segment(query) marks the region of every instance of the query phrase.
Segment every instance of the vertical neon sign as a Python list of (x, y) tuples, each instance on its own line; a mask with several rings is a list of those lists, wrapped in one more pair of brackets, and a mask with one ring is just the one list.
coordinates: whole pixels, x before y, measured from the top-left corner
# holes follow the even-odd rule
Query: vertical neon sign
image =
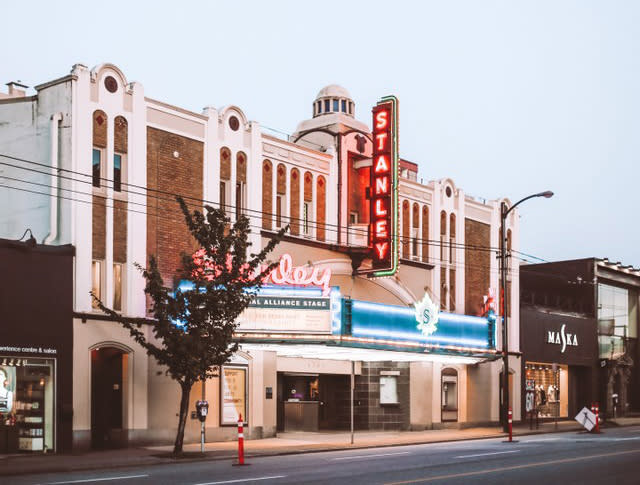
[(372, 249), (372, 260), (373, 276), (389, 276), (396, 273), (398, 265), (398, 143), (397, 132), (398, 100), (393, 96), (383, 97), (373, 109), (373, 153), (370, 183), (370, 241)]

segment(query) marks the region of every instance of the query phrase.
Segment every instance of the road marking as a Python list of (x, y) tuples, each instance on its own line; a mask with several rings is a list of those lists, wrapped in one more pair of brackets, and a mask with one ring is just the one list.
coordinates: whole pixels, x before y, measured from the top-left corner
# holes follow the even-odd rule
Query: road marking
[(126, 479), (135, 478), (141, 478), (150, 476), (146, 474), (144, 475), (135, 475), (127, 476), (109, 477), (101, 478), (83, 479), (68, 481), (48, 482), (41, 485), (57, 485), (79, 483), (95, 482), (104, 481), (109, 481)]
[(256, 481), (274, 479), (287, 477), (283, 475), (279, 476), (274, 476), (260, 477), (241, 479), (230, 480), (224, 481), (208, 482), (196, 484), (194, 485), (214, 485), (225, 484), (238, 483)]
[(421, 483), (438, 480), (458, 478), (479, 475), (503, 472), (508, 471), (522, 469), (558, 464), (568, 463), (606, 457), (616, 456), (634, 453), (640, 453), (640, 449), (626, 451), (593, 455), (574, 458), (547, 461), (497, 468), (460, 473), (436, 476), (397, 482), (389, 482), (384, 485), (403, 485), (417, 483)]
[(398, 452), (394, 453), (375, 454), (365, 455), (361, 455), (351, 456), (345, 457), (333, 458), (331, 459), (337, 461), (340, 460), (349, 460), (354, 459), (369, 458), (386, 456), (390, 456), (403, 455), (410, 454), (410, 452)]
[(467, 458), (483, 456), (495, 455), (512, 453), (516, 453), (522, 451), (520, 450), (512, 450), (510, 451), (492, 452), (476, 454), (468, 455), (455, 456), (454, 458)]

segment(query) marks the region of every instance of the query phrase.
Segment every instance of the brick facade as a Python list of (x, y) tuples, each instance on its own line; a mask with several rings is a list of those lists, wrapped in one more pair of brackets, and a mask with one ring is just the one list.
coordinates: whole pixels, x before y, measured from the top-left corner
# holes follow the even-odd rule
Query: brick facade
[(319, 176), (317, 180), (316, 195), (316, 218), (317, 222), (316, 237), (318, 241), (324, 241), (326, 236), (326, 230), (325, 226), (326, 222), (326, 180), (323, 176)]
[(105, 196), (93, 195), (92, 200), (92, 259), (104, 260), (106, 257), (106, 211)]
[(490, 248), (490, 225), (479, 222), (472, 219), (466, 218), (465, 221), (465, 313), (472, 315), (478, 314), (482, 301), (483, 296), (486, 295), (490, 286), (490, 260), (492, 253), (483, 248)]
[(127, 261), (127, 209), (128, 205), (126, 200), (115, 199), (114, 202), (113, 224), (114, 228), (113, 233), (113, 262), (124, 263)]
[(153, 128), (147, 127), (147, 184), (149, 189), (147, 199), (148, 210), (147, 225), (147, 256), (155, 255), (158, 261), (159, 269), (166, 285), (173, 285), (176, 281), (183, 253), (190, 254), (197, 249), (196, 244), (186, 227), (183, 215), (172, 194), (182, 195), (191, 209), (202, 210), (203, 186), (203, 143), (184, 137)]

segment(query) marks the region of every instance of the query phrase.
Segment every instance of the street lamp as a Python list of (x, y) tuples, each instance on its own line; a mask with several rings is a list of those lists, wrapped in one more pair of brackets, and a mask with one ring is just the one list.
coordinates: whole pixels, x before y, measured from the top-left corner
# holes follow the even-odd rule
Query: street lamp
[(502, 313), (502, 339), (503, 359), (502, 410), (503, 428), (505, 432), (508, 432), (509, 382), (508, 326), (507, 297), (506, 285), (507, 277), (507, 252), (506, 219), (509, 213), (519, 205), (527, 200), (537, 197), (551, 198), (554, 195), (552, 191), (546, 191), (528, 196), (520, 200), (508, 208), (505, 202), (501, 203), (501, 249), (500, 253), (501, 261), (501, 291)]

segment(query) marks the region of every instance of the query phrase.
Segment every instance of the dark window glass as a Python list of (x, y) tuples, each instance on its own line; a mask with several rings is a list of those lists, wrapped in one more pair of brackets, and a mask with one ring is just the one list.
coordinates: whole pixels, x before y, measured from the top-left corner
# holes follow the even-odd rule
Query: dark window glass
[(330, 100), (328, 99), (327, 98), (324, 102), (324, 111), (325, 113), (330, 111)]
[(317, 104), (317, 112), (319, 115), (322, 111), (322, 105), (321, 101), (318, 101)]
[(92, 156), (92, 183), (94, 187), (100, 187), (101, 158), (101, 151), (94, 148)]
[(236, 220), (239, 220), (242, 212), (242, 183), (237, 183), (236, 186)]
[(341, 111), (345, 113), (347, 112), (346, 103), (347, 105), (346, 100), (342, 100), (341, 103)]
[(220, 208), (224, 211), (226, 211), (226, 189), (225, 182), (220, 181)]
[(122, 156), (119, 154), (114, 154), (114, 168), (113, 183), (113, 187), (114, 191), (121, 192), (121, 172)]
[(335, 99), (333, 101), (333, 110), (334, 112), (338, 112), (339, 110), (339, 100)]
[(281, 227), (282, 225), (282, 198), (279, 194), (276, 198), (276, 227)]

